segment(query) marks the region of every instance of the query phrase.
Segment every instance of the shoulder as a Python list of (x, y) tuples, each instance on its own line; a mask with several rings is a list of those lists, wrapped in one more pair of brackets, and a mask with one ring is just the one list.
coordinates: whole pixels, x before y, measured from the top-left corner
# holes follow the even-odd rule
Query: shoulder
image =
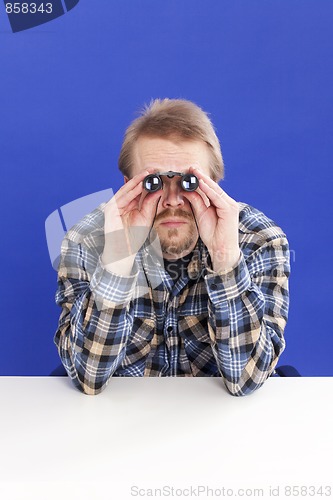
[(73, 278), (83, 280), (89, 280), (90, 276), (96, 268), (99, 257), (104, 247), (104, 217), (103, 206), (106, 204), (102, 204), (94, 210), (85, 216), (67, 231), (62, 242), (60, 260), (58, 270), (58, 274), (59, 278)]
[(64, 239), (72, 242), (78, 244), (87, 243), (93, 237), (99, 237), (104, 235), (104, 213), (103, 209), (106, 203), (103, 203), (91, 212), (86, 215), (67, 231)]
[(251, 245), (253, 251), (262, 246), (271, 242), (274, 245), (282, 245), (287, 244), (287, 237), (283, 230), (271, 219), (259, 210), (245, 203), (238, 202), (239, 208), (239, 229), (240, 245)]

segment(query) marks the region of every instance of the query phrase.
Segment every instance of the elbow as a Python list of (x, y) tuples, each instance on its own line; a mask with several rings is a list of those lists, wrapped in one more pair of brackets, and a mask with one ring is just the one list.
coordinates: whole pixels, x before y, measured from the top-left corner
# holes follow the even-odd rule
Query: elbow
[(88, 380), (81, 377), (79, 373), (76, 373), (74, 377), (70, 377), (75, 387), (80, 392), (85, 395), (92, 396), (98, 395), (103, 392), (107, 385), (108, 381), (102, 380), (104, 381)]
[(225, 380), (225, 385), (227, 390), (229, 394), (235, 397), (241, 397), (250, 395), (259, 389), (263, 385), (264, 381), (263, 379), (260, 383), (256, 383), (250, 379), (245, 380), (247, 381), (241, 380), (237, 382), (232, 382)]
[(261, 384), (251, 388), (245, 387), (231, 388), (227, 386), (228, 393), (233, 396), (236, 397), (242, 397), (247, 396), (251, 394), (257, 390), (263, 385)]
[(83, 382), (85, 383), (81, 383), (76, 387), (84, 394), (90, 396), (95, 396), (101, 394), (104, 390), (106, 388), (107, 384), (106, 382), (100, 383), (96, 382), (92, 384), (87, 383), (87, 381)]

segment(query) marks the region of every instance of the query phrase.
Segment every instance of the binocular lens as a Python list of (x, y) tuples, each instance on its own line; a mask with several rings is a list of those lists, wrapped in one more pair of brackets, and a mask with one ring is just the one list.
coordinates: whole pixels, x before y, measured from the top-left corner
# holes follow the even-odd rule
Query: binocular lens
[(152, 192), (154, 192), (160, 190), (162, 187), (162, 182), (159, 176), (152, 174), (153, 175), (148, 175), (144, 180), (144, 187), (147, 191)]
[(182, 179), (181, 183), (184, 190), (187, 191), (193, 191), (197, 189), (198, 185), (198, 180), (196, 176), (190, 174), (186, 174)]

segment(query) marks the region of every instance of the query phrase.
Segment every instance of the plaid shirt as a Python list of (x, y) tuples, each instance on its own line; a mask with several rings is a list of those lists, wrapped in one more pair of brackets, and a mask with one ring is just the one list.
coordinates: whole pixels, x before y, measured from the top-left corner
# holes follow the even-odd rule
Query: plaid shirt
[(154, 254), (145, 244), (136, 255), (132, 276), (125, 277), (114, 274), (104, 269), (100, 258), (104, 245), (104, 215), (101, 209), (104, 204), (86, 216), (68, 232), (63, 240), (58, 275), (57, 303), (62, 309), (55, 340), (64, 367), (76, 386), (86, 394), (96, 394), (102, 391), (112, 376), (221, 376), (230, 393), (239, 396), (248, 394), (259, 388), (272, 373), (285, 344), (283, 334), (287, 319), (289, 302), (288, 279), (290, 270), (288, 244), (285, 234), (264, 214), (248, 205), (240, 203), (239, 236), (241, 256), (235, 268), (227, 273), (214, 273), (207, 249), (199, 238), (186, 272), (174, 283)]

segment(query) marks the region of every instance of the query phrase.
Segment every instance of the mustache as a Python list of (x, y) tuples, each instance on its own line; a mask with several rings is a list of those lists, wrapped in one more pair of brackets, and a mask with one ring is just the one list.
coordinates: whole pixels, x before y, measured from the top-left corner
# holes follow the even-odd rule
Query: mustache
[(166, 219), (169, 219), (173, 217), (182, 218), (190, 220), (193, 220), (193, 214), (185, 211), (179, 208), (178, 209), (170, 210), (172, 209), (167, 209), (156, 216), (155, 221), (156, 222), (160, 222)]

